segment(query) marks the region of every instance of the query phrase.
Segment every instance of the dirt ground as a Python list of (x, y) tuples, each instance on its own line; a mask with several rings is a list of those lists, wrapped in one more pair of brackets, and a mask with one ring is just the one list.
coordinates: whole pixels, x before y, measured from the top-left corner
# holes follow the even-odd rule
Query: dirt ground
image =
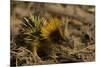
[[(10, 60), (11, 58), (11, 66), (20, 66), (33, 65), (50, 64), (69, 63), (84, 62), (88, 62), (95, 61), (95, 6), (91, 5), (80, 5), (66, 4), (48, 3), (29, 2), (15, 1), (11, 1), (11, 22), (10, 26), (11, 30), (11, 46), (10, 50), (11, 48), (10, 54), (11, 52)], [(31, 25), (34, 24), (37, 26), (33, 28), (31, 29), (35, 31), (34, 33), (29, 31), (30, 32), (25, 31), (30, 27), (28, 25), (29, 22)], [(51, 25), (46, 21), (49, 20), (52, 21), (51, 17), (53, 17), (55, 22), (56, 23), (51, 22)], [(28, 27), (26, 28), (25, 29), (23, 25), (24, 21), (26, 22), (27, 21), (28, 23), (25, 23)], [(38, 17), (39, 19), (34, 20), (33, 18), (32, 20), (33, 14), (36, 18)], [(40, 29), (43, 29), (43, 31), (42, 33), (44, 37), (40, 37), (43, 36), (39, 33), (41, 33)], [(59, 26), (56, 26), (59, 21), (60, 21)], [(57, 28), (57, 30), (56, 32), (52, 32), (56, 30), (55, 28)], [(37, 23), (40, 21), (41, 21), (38, 25)], [(35, 23), (30, 23), (32, 22), (36, 22), (36, 24)], [(40, 20), (41, 18), (45, 20), (41, 20)], [(45, 30), (47, 31), (44, 32), (44, 29)], [(54, 19), (58, 18), (57, 19), (57, 20)], [(49, 28), (48, 28), (49, 26), (51, 27)], [(25, 34), (28, 33), (28, 35)], [(58, 22), (56, 21), (59, 20)], [(24, 39), (27, 38), (29, 39)], [(46, 20), (44, 19), (48, 19)], [(60, 35), (59, 33), (60, 31)], [(30, 18), (32, 19), (29, 19)], [(52, 25), (53, 24), (55, 25)], [(54, 26), (56, 27), (53, 27)], [(42, 39), (43, 38), (45, 39)]]

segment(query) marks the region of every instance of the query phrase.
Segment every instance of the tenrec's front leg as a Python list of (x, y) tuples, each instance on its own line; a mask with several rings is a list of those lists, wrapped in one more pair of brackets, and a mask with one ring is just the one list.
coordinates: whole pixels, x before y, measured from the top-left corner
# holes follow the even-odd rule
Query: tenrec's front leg
[(36, 63), (42, 63), (43, 62), (37, 53), (38, 48), (39, 44), (37, 40), (36, 39), (33, 43), (32, 49), (34, 61), (34, 63), (38, 64)]

